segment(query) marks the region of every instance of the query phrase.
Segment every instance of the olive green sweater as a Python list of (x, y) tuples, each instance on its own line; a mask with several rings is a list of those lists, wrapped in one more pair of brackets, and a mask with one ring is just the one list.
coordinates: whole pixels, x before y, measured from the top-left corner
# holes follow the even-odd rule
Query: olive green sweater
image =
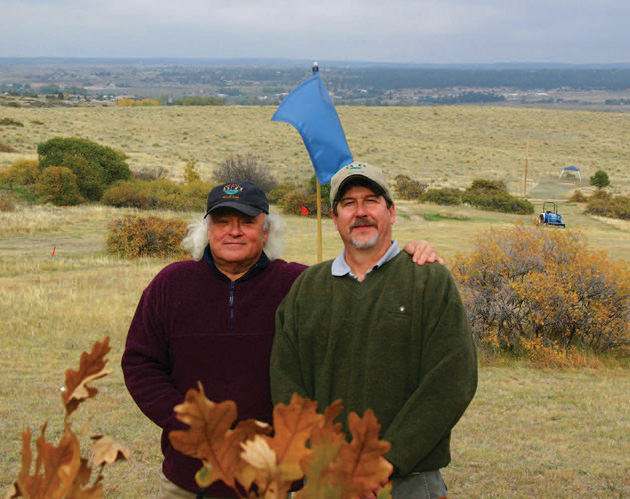
[(287, 403), (294, 392), (317, 401), (320, 411), (340, 397), (346, 410), (342, 415), (345, 430), (348, 412), (357, 412), (361, 417), (366, 409), (372, 408), (382, 426), (380, 437), (393, 445), (386, 457), (402, 476), (418, 471), (437, 470), (450, 462), (450, 433), (473, 397), (477, 384), (477, 364), (476, 353), (463, 305), (453, 279), (446, 267), (436, 263), (417, 267), (406, 253), (402, 253), (368, 274), (362, 283), (349, 276), (336, 277), (331, 274), (331, 260), (309, 268), (297, 279), (276, 312), (276, 331), (271, 359), (271, 388), (274, 403)]

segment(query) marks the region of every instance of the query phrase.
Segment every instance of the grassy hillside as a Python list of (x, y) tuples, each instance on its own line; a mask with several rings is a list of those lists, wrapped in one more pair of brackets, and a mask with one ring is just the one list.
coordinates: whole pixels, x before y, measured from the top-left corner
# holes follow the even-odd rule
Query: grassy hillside
[[(354, 158), (380, 165), (392, 177), (401, 172), (435, 186), (466, 187), (474, 177), (504, 180), (513, 194), (522, 194), (525, 160), (528, 164), (527, 191), (531, 193), (542, 180), (557, 178), (563, 167), (570, 165), (580, 166), (585, 184), (598, 168), (607, 171), (615, 192), (630, 192), (630, 114), (459, 106), (455, 107), (340, 107), (338, 111)], [(80, 136), (116, 148), (128, 154), (131, 168), (165, 167), (173, 178), (182, 178), (185, 161), (198, 159), (200, 173), (207, 178), (218, 164), (231, 154), (252, 153), (271, 169), (278, 179), (305, 180), (311, 175), (310, 161), (297, 131), (288, 124), (270, 121), (275, 107), (179, 107), (127, 108), (105, 107), (24, 109), (0, 107), (0, 119), (9, 118), (21, 122), (24, 126), (0, 126), (0, 141), (16, 149), (19, 153), (0, 153), (0, 168), (21, 157), (35, 157), (37, 143), (55, 136)], [(564, 191), (572, 190), (573, 184), (568, 182)]]

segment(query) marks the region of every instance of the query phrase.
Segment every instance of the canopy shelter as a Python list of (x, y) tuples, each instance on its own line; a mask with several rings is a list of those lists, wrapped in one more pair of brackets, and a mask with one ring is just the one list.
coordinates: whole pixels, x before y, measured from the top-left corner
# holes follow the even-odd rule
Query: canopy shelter
[(579, 168), (575, 166), (566, 166), (562, 171), (559, 176), (560, 179), (565, 172), (576, 173), (580, 181), (582, 180), (581, 177), (581, 173)]

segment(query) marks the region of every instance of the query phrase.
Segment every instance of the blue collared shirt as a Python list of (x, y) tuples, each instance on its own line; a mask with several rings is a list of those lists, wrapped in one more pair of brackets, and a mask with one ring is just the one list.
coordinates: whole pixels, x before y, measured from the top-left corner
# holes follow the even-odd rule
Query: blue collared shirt
[[(335, 276), (343, 276), (348, 274), (355, 279), (359, 281), (360, 280), (357, 276), (353, 274), (350, 267), (345, 260), (345, 247), (337, 258), (336, 257), (331, 266), (331, 273)], [(373, 270), (381, 266), (396, 256), (401, 251), (396, 240), (394, 240), (386, 252), (380, 259), (365, 275), (369, 274)]]

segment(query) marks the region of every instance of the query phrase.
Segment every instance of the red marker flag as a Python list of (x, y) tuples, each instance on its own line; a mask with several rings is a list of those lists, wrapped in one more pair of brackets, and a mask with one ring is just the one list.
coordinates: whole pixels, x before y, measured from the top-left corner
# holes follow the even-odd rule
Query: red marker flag
[(55, 256), (56, 246), (53, 247), (52, 255), (53, 257)]
[(303, 205), (302, 204), (301, 211), (301, 215), (305, 216), (308, 215), (308, 209)]

